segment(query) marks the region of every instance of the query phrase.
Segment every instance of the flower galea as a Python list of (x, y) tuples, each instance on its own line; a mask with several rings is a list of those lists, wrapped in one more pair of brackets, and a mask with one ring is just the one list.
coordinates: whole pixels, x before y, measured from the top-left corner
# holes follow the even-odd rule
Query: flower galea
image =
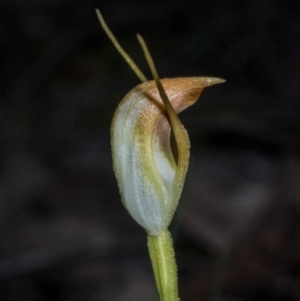
[[(137, 86), (126, 95), (119, 105), (114, 116), (111, 129), (111, 139), (113, 164), (123, 203), (130, 214), (149, 234), (156, 235), (167, 229), (174, 215), (183, 186), (188, 165), (190, 145), (188, 135), (177, 117), (173, 126), (180, 130), (174, 130), (171, 119), (160, 96), (155, 81), (148, 81)], [(196, 102), (203, 89), (208, 86), (218, 83), (222, 80), (215, 78), (209, 78), (194, 77), (186, 78), (162, 79), (161, 83), (176, 114), (182, 111)], [(174, 156), (171, 144), (171, 134), (173, 130), (178, 154), (178, 160)]]

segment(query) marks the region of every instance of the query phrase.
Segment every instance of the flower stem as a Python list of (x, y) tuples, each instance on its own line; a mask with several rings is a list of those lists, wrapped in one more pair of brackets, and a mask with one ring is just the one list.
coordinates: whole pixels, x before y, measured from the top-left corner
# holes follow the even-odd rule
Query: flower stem
[(155, 278), (157, 287), (160, 297), (160, 301), (179, 301), (178, 293), (177, 270), (173, 245), (173, 242), (169, 231), (167, 230), (156, 236), (152, 236), (148, 234), (148, 248), (151, 260)]

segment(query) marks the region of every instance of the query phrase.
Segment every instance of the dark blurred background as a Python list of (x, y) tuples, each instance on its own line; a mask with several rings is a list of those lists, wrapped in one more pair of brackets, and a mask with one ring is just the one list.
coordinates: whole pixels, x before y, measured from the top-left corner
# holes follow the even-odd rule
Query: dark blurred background
[(109, 134), (111, 119), (119, 102), (139, 81), (113, 47), (98, 23), (94, 9), (100, 8), (107, 22), (123, 46), (150, 78), (149, 72), (135, 36), (138, 31), (146, 40), (162, 77), (201, 76), (215, 76), (227, 79), (227, 83), (206, 89), (197, 104), (180, 115), (189, 133), (192, 145), (190, 167), (180, 205), (171, 228), (174, 236), (178, 267), (181, 300), (247, 301), (262, 300), (300, 300), (300, 112), (299, 91), (300, 69), (300, 2), (295, 0), (205, 1), (188, 1), (154, 0), (150, 1), (48, 0), (0, 0), (1, 81), (0, 88), (0, 301), (99, 301), (153, 301), (158, 299), (147, 251), (145, 233), (129, 216), (122, 206), (111, 164)]

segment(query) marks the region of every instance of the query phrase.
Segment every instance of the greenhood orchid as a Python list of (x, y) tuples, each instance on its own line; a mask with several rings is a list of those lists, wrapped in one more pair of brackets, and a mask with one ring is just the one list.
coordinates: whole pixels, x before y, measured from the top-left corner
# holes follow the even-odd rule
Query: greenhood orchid
[[(208, 77), (196, 77), (164, 79), (160, 80), (153, 61), (145, 42), (142, 37), (138, 35), (139, 42), (143, 50), (154, 80), (148, 81), (144, 75), (118, 42), (106, 24), (99, 10), (96, 10), (100, 22), (105, 32), (119, 52), (142, 82), (128, 93), (120, 103), (114, 115), (111, 128), (111, 141), (113, 165), (117, 180), (123, 204), (133, 219), (145, 229), (147, 233), (148, 249), (161, 301), (178, 301), (177, 272), (174, 249), (171, 236), (168, 229), (178, 205), (189, 163), (190, 145), (188, 134), (176, 115), (195, 103), (205, 87), (224, 82), (223, 79)], [(174, 135), (176, 154), (171, 142), (171, 135)]]

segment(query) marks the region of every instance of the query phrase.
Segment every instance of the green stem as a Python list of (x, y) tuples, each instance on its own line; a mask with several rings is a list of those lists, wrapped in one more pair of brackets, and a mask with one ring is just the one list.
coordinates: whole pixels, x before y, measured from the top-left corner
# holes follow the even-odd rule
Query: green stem
[(160, 297), (160, 301), (179, 301), (178, 293), (177, 268), (175, 260), (175, 256), (172, 239), (169, 231), (166, 230), (157, 236), (148, 235), (148, 247), (153, 269), (157, 287)]

